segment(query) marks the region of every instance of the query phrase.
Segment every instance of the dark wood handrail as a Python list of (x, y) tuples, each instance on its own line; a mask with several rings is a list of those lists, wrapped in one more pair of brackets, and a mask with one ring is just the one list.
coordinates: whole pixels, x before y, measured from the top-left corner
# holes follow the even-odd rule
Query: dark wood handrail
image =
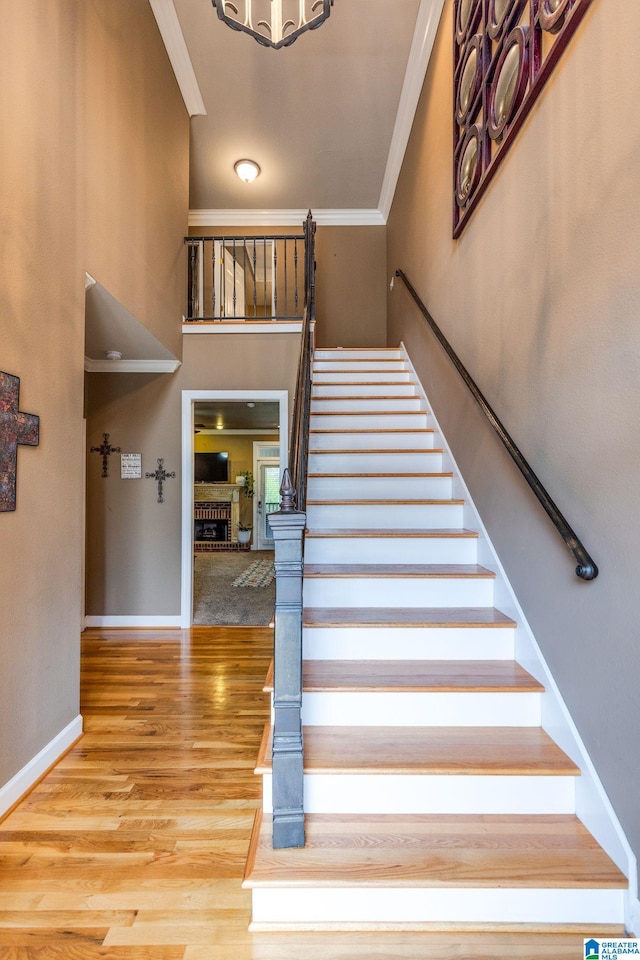
[(304, 511), (306, 504), (306, 484), (311, 384), (311, 362), (313, 347), (312, 339), (315, 319), (315, 237), (316, 225), (309, 210), (304, 226), (305, 248), (305, 283), (302, 334), (295, 393), (291, 440), (291, 471), (292, 481), (296, 491), (296, 505), (298, 510)]
[(598, 575), (598, 568), (586, 549), (554, 502), (537, 476), (501, 422), (434, 319), (429, 312), (405, 274), (402, 270), (397, 269), (394, 274), (403, 281), (426, 321), (454, 365), (499, 438), (522, 474), (578, 564), (575, 571), (578, 577), (586, 581), (594, 580)]

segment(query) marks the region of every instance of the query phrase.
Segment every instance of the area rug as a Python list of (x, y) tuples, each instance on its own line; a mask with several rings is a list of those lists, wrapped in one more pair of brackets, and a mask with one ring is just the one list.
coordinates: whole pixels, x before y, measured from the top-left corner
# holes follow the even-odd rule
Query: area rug
[[(223, 552), (208, 553), (196, 553), (194, 561), (193, 602), (193, 623), (197, 625), (268, 626), (273, 619), (275, 599), (275, 581), (266, 571), (273, 566), (273, 551)], [(235, 581), (247, 581), (244, 585), (253, 586), (248, 582), (254, 579), (264, 578), (265, 585), (255, 584), (255, 589), (237, 589)]]
[(264, 559), (266, 560), (257, 560), (252, 563), (250, 567), (233, 581), (232, 587), (243, 587), (262, 588), (268, 586), (274, 578), (275, 573), (273, 561)]

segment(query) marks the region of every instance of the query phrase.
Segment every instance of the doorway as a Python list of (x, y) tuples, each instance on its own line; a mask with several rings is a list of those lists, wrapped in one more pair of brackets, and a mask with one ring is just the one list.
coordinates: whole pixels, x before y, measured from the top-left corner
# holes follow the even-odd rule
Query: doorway
[(279, 509), (281, 476), (282, 472), (280, 467), (279, 446), (254, 443), (254, 467), (255, 487), (254, 510), (254, 550), (269, 550), (274, 548), (274, 542), (272, 533), (269, 523), (269, 514)]
[[(197, 419), (195, 415), (196, 406), (205, 403), (238, 403), (248, 407), (266, 403), (277, 404), (280, 462), (272, 456), (266, 466), (276, 469), (276, 473), (265, 472), (264, 491), (271, 498), (276, 481), (279, 490), (282, 472), (288, 461), (288, 392), (265, 390), (193, 390), (182, 392), (182, 552), (181, 575), (181, 627), (189, 628), (193, 621), (194, 498), (194, 472), (195, 432)], [(215, 423), (217, 435), (224, 435), (224, 424)], [(259, 527), (256, 523), (256, 498), (254, 494), (254, 526)], [(269, 533), (266, 518), (263, 532)], [(254, 473), (254, 485), (260, 475)], [(272, 439), (269, 445), (273, 453), (274, 444)], [(261, 501), (264, 509), (267, 502), (263, 497)], [(236, 478), (230, 476), (230, 487)], [(269, 499), (269, 510), (273, 502)]]

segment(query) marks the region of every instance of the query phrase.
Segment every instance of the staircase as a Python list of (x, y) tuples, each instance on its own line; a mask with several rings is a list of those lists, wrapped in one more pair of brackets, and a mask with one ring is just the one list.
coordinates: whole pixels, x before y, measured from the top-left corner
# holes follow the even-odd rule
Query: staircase
[(541, 728), (541, 685), (514, 661), (516, 623), (493, 606), (495, 574), (477, 563), (478, 535), (463, 526), (464, 501), (453, 497), (454, 475), (445, 471), (425, 402), (402, 350), (317, 350), (314, 359), (305, 547), (303, 709), (305, 768), (306, 847), (273, 851), (270, 832), (271, 760), (270, 728), (266, 728), (256, 771), (263, 776), (264, 807), (256, 819), (244, 884), (253, 891), (253, 929), (406, 928), (426, 929), (493, 924), (503, 930), (526, 924), (576, 925), (588, 935), (622, 935), (626, 879), (575, 816), (575, 783), (580, 771)]

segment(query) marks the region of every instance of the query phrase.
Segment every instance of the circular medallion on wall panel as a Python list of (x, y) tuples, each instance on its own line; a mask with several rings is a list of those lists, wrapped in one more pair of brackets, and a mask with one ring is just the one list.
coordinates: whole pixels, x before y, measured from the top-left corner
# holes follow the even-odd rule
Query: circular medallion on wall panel
[(467, 33), (472, 20), (472, 15), (475, 9), (478, 5), (478, 0), (460, 0), (457, 7), (456, 24), (456, 37), (458, 44), (462, 43)]
[(528, 28), (519, 25), (507, 37), (495, 71), (489, 97), (488, 132), (493, 141), (501, 139), (505, 129), (513, 118), (521, 103), (527, 88), (528, 78)]
[(516, 0), (488, 0), (487, 29), (490, 37), (494, 39), (500, 34), (509, 15), (516, 4)]
[(467, 132), (461, 148), (456, 177), (456, 199), (459, 207), (465, 206), (475, 190), (479, 182), (481, 170), (480, 145), (480, 128), (476, 125), (472, 125)]
[(562, 28), (569, 4), (570, 0), (541, 0), (538, 11), (538, 19), (543, 29), (552, 33), (556, 33)]
[(483, 39), (481, 35), (477, 35), (472, 38), (465, 51), (463, 64), (461, 69), (456, 98), (456, 115), (459, 125), (464, 123), (480, 89), (482, 74), (482, 47)]

